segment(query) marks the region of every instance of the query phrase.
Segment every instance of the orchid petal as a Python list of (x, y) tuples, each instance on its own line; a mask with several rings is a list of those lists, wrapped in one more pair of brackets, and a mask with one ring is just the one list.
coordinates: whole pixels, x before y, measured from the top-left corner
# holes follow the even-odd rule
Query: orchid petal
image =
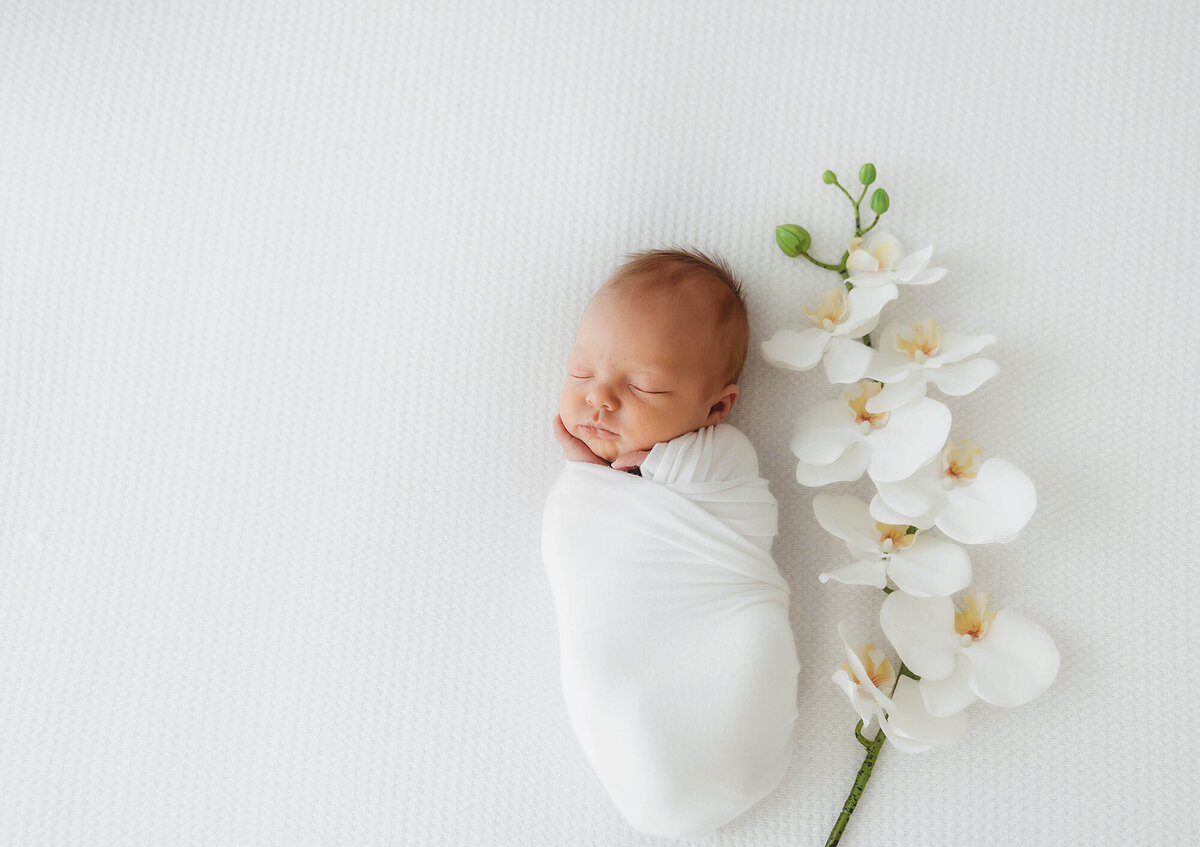
[(918, 368), (908, 355), (897, 347), (896, 340), (904, 328), (899, 322), (890, 321), (877, 335), (876, 354), (868, 371), (867, 375), (871, 378), (884, 383), (897, 381)]
[(886, 717), (880, 716), (880, 729), (884, 731), (885, 737), (896, 749), (904, 753), (915, 754), (930, 750), (933, 745), (920, 743), (911, 739), (888, 721)]
[(769, 339), (761, 344), (762, 353), (768, 363), (785, 368), (800, 371), (810, 370), (820, 360), (830, 339), (830, 334), (822, 329), (814, 327), (800, 332), (789, 330), (780, 330)]
[(956, 659), (954, 671), (943, 680), (931, 680), (923, 677), (919, 684), (919, 690), (930, 714), (939, 717), (946, 717), (960, 712), (976, 700), (978, 696), (971, 690), (970, 681), (972, 664), (964, 655), (960, 654)]
[(990, 334), (978, 335), (970, 335), (948, 331), (944, 331), (934, 361), (942, 365), (948, 364), (960, 361), (979, 352), (983, 349), (995, 343), (995, 336)]
[(936, 385), (940, 391), (951, 396), (962, 396), (973, 391), (999, 371), (998, 363), (990, 359), (979, 358), (940, 367), (926, 372), (927, 379)]
[(880, 718), (880, 724), (890, 742), (899, 749), (906, 752), (921, 752), (931, 747), (946, 748), (952, 746), (965, 736), (967, 728), (965, 712), (946, 717), (936, 717), (930, 714), (926, 707), (916, 682), (908, 677), (901, 677), (892, 696), (892, 707), (884, 718)]
[(996, 706), (1017, 706), (1028, 702), (1046, 690), (1056, 677), (1060, 663), (1060, 656), (1052, 639), (1042, 627), (1020, 614), (1009, 610), (1002, 610), (997, 613), (985, 635), (968, 648), (967, 655), (971, 662), (971, 689), (982, 699)]
[(955, 607), (949, 597), (917, 598), (895, 590), (884, 601), (880, 610), (880, 622), (884, 632), (898, 652), (903, 663), (919, 676), (934, 679), (946, 678), (954, 669), (956, 656), (962, 649), (959, 637), (954, 628)]
[(877, 558), (873, 561), (860, 561), (842, 567), (836, 570), (819, 574), (818, 578), (821, 583), (825, 583), (830, 579), (846, 584), (859, 585), (867, 585), (881, 589), (885, 587), (887, 583), (886, 565), (883, 560)]
[(818, 487), (835, 482), (848, 482), (860, 479), (865, 471), (871, 456), (869, 447), (863, 441), (850, 446), (843, 455), (833, 462), (826, 465), (815, 465), (800, 461), (797, 467), (796, 477), (799, 483), (808, 487)]
[(949, 537), (962, 543), (977, 544), (1008, 541), (1015, 537), (1028, 521), (1037, 507), (1036, 491), (1028, 476), (1018, 468), (1005, 460), (994, 457), (984, 462), (976, 478), (970, 483), (957, 485), (946, 493), (946, 507), (937, 518), (936, 525)]
[(841, 456), (850, 445), (865, 438), (854, 423), (853, 415), (845, 402), (840, 399), (817, 404), (801, 415), (794, 428), (790, 446), (793, 453), (805, 463), (820, 465), (829, 464)]
[[(852, 670), (854, 675), (860, 682), (859, 688), (874, 699), (881, 706), (886, 709), (892, 705), (888, 696), (878, 689), (870, 679), (870, 676), (852, 645), (852, 641), (844, 624), (839, 623), (838, 628), (839, 636), (842, 640), (847, 661)], [(877, 665), (881, 665), (886, 656), (881, 650), (875, 647), (869, 655)], [(889, 660), (889, 674), (884, 684), (890, 686), (895, 677), (895, 671), (891, 669)]]
[(837, 327), (838, 334), (856, 337), (860, 337), (874, 329), (877, 324), (881, 310), (889, 302), (898, 298), (899, 291), (895, 284), (887, 283), (875, 287), (855, 288), (848, 293), (846, 298), (847, 306), (846, 314)]
[(897, 238), (889, 233), (879, 232), (869, 237), (865, 245), (879, 261), (880, 267), (895, 272), (898, 259), (902, 254), (902, 248)]
[(913, 516), (907, 515), (895, 510), (877, 494), (870, 500), (869, 509), (872, 516), (879, 522), (893, 524), (908, 524), (923, 530), (927, 530), (933, 527), (938, 513), (934, 511), (921, 515)]
[(907, 256), (896, 264), (895, 271), (900, 280), (907, 282), (919, 271), (926, 267), (931, 257), (933, 249), (931, 244)]
[(824, 364), (826, 375), (829, 382), (835, 384), (853, 383), (863, 378), (876, 352), (861, 342), (844, 337), (833, 337), (825, 353)]
[(851, 495), (840, 495), (818, 494), (813, 500), (813, 509), (818, 522), (826, 531), (845, 542), (852, 552), (874, 553), (877, 559), (880, 551), (880, 534), (868, 510), (867, 504), (858, 498)]
[(828, 464), (846, 452), (847, 447), (865, 437), (854, 424), (853, 414), (844, 401), (833, 400), (817, 404), (799, 417), (792, 432), (792, 451), (802, 461), (811, 464)]
[[(902, 515), (913, 517), (933, 513), (934, 518), (944, 504), (945, 490), (941, 484), (941, 463), (936, 455), (932, 460), (921, 467), (906, 479), (894, 482), (875, 482), (881, 500), (891, 509)], [(933, 525), (931, 519), (928, 524), (926, 528)], [(911, 519), (909, 523), (916, 525)]]
[(927, 375), (925, 371), (917, 369), (898, 381), (885, 384), (883, 389), (877, 394), (868, 399), (865, 407), (867, 411), (873, 414), (895, 410), (925, 395), (927, 384)]
[(854, 286), (854, 290), (865, 290), (875, 289), (890, 284), (894, 285), (895, 273), (891, 271), (884, 270), (876, 272), (860, 271), (850, 276), (845, 280)]
[(865, 375), (869, 378), (886, 384), (901, 381), (919, 369), (910, 360), (895, 355), (894, 351), (889, 351), (885, 348), (877, 350)]
[(929, 285), (941, 279), (947, 272), (945, 268), (937, 267), (933, 267), (922, 270), (912, 277), (903, 282), (908, 285)]
[[(846, 270), (852, 273), (874, 273), (879, 271), (879, 262), (871, 253), (863, 249), (856, 249), (851, 251), (846, 261)], [(860, 283), (855, 283), (856, 286)]]
[(902, 592), (918, 597), (941, 597), (950, 595), (967, 587), (972, 579), (972, 566), (968, 554), (959, 546), (945, 539), (919, 536), (909, 548), (893, 552), (887, 566), (888, 574)]
[(936, 455), (945, 442), (951, 425), (951, 415), (947, 406), (929, 398), (922, 398), (890, 413), (887, 424), (870, 434), (872, 452), (868, 472), (873, 480), (887, 482), (905, 479)]
[(882, 716), (882, 708), (870, 698), (861, 693), (859, 687), (844, 669), (839, 668), (833, 675), (832, 681), (840, 687), (847, 695), (851, 702), (852, 707), (863, 721), (865, 728), (874, 718)]

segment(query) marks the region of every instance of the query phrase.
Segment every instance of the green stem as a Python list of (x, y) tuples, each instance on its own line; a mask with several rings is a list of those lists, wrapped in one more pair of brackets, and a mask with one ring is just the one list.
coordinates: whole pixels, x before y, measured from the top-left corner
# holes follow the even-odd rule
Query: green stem
[(854, 208), (855, 214), (855, 228), (857, 236), (861, 236), (864, 232), (861, 228), (860, 213), (860, 205), (866, 193), (867, 186), (863, 186), (863, 190), (858, 199), (855, 200), (841, 183), (835, 180), (833, 184), (837, 186), (837, 188), (843, 192)]
[(837, 181), (833, 182), (843, 193), (851, 203), (853, 205), (857, 206), (856, 202), (846, 189)]
[(833, 265), (822, 262), (814, 258), (806, 252), (801, 252), (800, 255), (804, 257), (814, 264), (818, 266), (826, 269), (844, 274), (845, 270), (844, 264), (845, 262), (845, 257), (844, 256), (841, 265)]
[(833, 847), (838, 844), (847, 825), (857, 803), (870, 778), (876, 760), (886, 737), (881, 728), (867, 749), (866, 755), (843, 807), (842, 811), (830, 834), (826, 843), (826, 847)]
[[(839, 816), (826, 842), (826, 847), (835, 847), (839, 842), (854, 810), (872, 774), (873, 769), (886, 737), (881, 727), (870, 744), (864, 744), (867, 752)], [(894, 693), (902, 675), (917, 677), (902, 663), (891, 692)], [(865, 741), (860, 731), (861, 723), (854, 730), (861, 744)]]

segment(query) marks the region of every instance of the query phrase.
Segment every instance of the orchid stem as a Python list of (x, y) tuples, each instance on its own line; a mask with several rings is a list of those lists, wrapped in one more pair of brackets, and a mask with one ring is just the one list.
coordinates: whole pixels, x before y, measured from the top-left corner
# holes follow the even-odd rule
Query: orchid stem
[[(833, 847), (838, 844), (853, 812), (871, 776), (873, 769), (886, 737), (881, 727), (873, 740), (868, 745), (860, 732), (862, 722), (854, 729), (858, 739), (866, 748), (867, 752), (840, 814), (826, 842), (826, 847)], [(891, 692), (893, 696), (902, 675), (913, 675), (902, 662)]]
[(845, 257), (843, 257), (841, 266), (828, 264), (820, 261), (814, 258), (806, 252), (802, 252), (799, 254), (814, 264), (820, 267), (837, 272), (840, 274), (845, 271), (844, 262), (845, 264)]
[(844, 186), (842, 186), (840, 182), (835, 180), (834, 184), (843, 192), (852, 205), (857, 205), (856, 202)]
[(872, 773), (874, 765), (885, 740), (885, 733), (880, 729), (877, 733), (874, 740), (866, 747), (867, 752), (839, 817), (832, 830), (826, 843), (826, 847), (833, 847), (838, 844), (854, 810), (857, 803), (863, 792)]

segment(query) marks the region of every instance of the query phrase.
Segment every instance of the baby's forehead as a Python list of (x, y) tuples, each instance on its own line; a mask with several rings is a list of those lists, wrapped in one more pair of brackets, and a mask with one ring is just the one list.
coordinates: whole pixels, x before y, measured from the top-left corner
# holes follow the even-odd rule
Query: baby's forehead
[(655, 313), (684, 316), (715, 327), (726, 300), (733, 295), (724, 284), (699, 276), (670, 280), (648, 277), (611, 281), (599, 288), (592, 302), (601, 301), (617, 314), (638, 314)]
[(703, 339), (708, 344), (716, 343), (723, 337), (717, 311), (709, 301), (691, 294), (666, 291), (651, 292), (621, 292), (598, 294), (589, 305), (579, 327), (581, 332), (587, 324), (594, 330), (600, 328), (599, 338), (604, 339), (609, 329), (629, 331), (636, 328), (638, 338), (682, 341)]
[(667, 359), (681, 365), (716, 371), (722, 370), (734, 338), (725, 323), (719, 320), (720, 312), (711, 295), (701, 290), (659, 289), (600, 291), (589, 305), (581, 322), (573, 352), (580, 353), (633, 349), (632, 357), (644, 361)]

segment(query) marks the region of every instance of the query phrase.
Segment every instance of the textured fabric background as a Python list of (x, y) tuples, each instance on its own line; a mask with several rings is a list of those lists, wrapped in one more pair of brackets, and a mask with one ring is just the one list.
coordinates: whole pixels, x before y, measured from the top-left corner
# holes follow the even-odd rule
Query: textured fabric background
[[(626, 251), (676, 242), (723, 254), (746, 280), (756, 346), (834, 278), (774, 247), (775, 224), (806, 224), (820, 254), (836, 260), (850, 229), (849, 205), (819, 178), (827, 166), (852, 181), (860, 163), (873, 160), (894, 205), (882, 225), (912, 249), (931, 242), (947, 278), (883, 313), (996, 335), (1001, 374), (970, 397), (949, 399), (956, 430), (1026, 469), (1038, 486), (1041, 507), (1015, 542), (973, 549), (977, 587), (1044, 624), (1063, 652), (1060, 679), (1042, 698), (1015, 710), (973, 706), (969, 736), (956, 749), (910, 757), (886, 748), (844, 844), (1184, 844), (1197, 828), (1196, 533), (1197, 203), (1198, 15), (1192, 2), (813, 3), (93, 3), (35, 0), (0, 6), (0, 844), (651, 845), (619, 818), (583, 759), (561, 704), (553, 608), (538, 549), (542, 501), (561, 461), (549, 435), (565, 354), (583, 304)], [(782, 509), (776, 556), (793, 587), (802, 721), (791, 769), (774, 795), (706, 842), (715, 845), (822, 844), (861, 760), (848, 704), (832, 683), (838, 620), (877, 637), (875, 593), (815, 581), (843, 549), (817, 526), (786, 444), (794, 416), (831, 392), (821, 376), (770, 369), (753, 350), (732, 422), (752, 437)]]

